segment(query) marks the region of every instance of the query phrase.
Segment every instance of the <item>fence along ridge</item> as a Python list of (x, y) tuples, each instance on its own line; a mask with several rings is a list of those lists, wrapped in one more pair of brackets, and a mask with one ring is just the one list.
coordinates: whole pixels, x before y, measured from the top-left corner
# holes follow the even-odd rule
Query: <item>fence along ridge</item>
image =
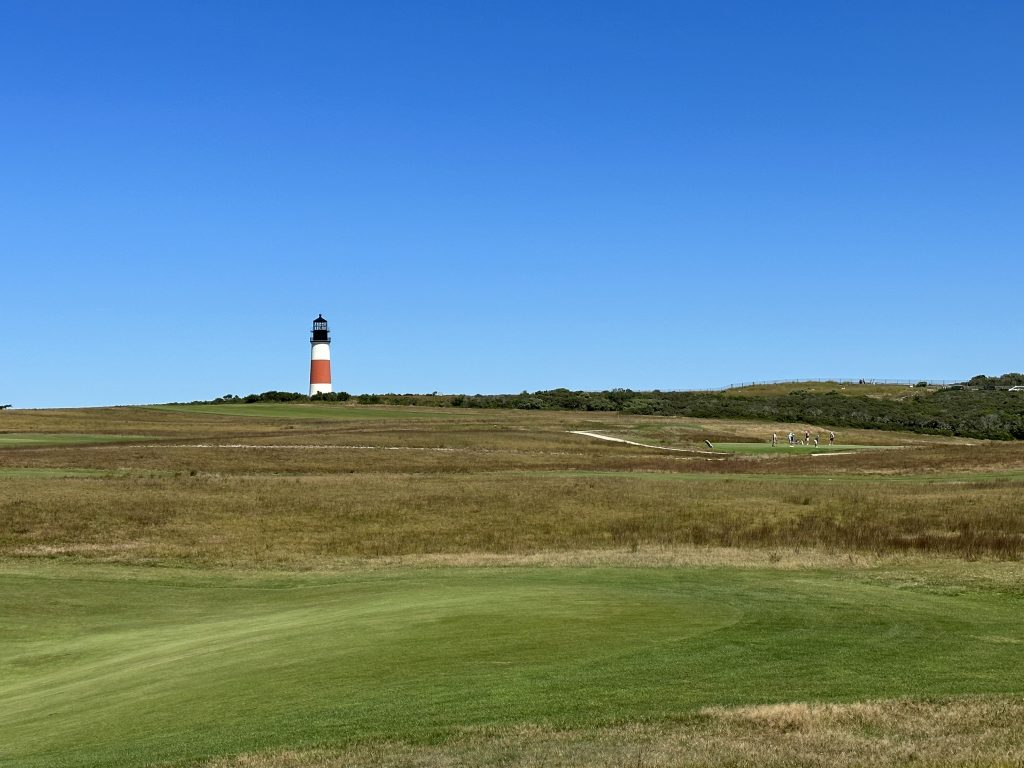
[(765, 380), (734, 383), (726, 386), (702, 390), (712, 392), (754, 386), (785, 384), (816, 383), (861, 384), (879, 385), (880, 384), (913, 386), (923, 381), (929, 386), (948, 386), (963, 383), (958, 380), (910, 379), (845, 378), (803, 378), (799, 379)]

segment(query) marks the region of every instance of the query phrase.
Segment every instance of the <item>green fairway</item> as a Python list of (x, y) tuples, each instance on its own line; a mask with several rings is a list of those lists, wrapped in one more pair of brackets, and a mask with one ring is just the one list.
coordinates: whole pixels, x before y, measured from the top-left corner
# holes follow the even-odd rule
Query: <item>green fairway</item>
[(398, 569), (330, 574), (259, 575), (35, 563), (6, 565), (0, 575), (0, 703), (0, 766), (136, 766), (251, 750), (338, 744), (373, 738), (436, 739), (462, 726), (527, 722), (581, 726), (633, 719), (656, 720), (719, 704), (1024, 692), (1024, 680), (1005, 672), (1024, 665), (1024, 641), (1019, 598), (992, 592), (941, 592), (871, 584), (837, 573), (707, 569)]
[(72, 467), (60, 468), (33, 467), (0, 467), (0, 477), (4, 478), (67, 479), (87, 479), (91, 478), (102, 479), (124, 479), (129, 478), (150, 479), (170, 476), (174, 473), (163, 470), (124, 468), (114, 469), (79, 468)]
[(0, 447), (10, 446), (17, 447), (38, 445), (43, 446), (53, 446), (98, 443), (111, 443), (126, 442), (152, 439), (145, 436), (135, 435), (107, 434), (77, 434), (65, 433), (61, 434), (33, 433), (0, 433)]
[(357, 420), (446, 418), (449, 414), (436, 411), (410, 408), (392, 408), (362, 405), (311, 403), (239, 403), (233, 404), (199, 405), (154, 405), (147, 408), (161, 411), (241, 417), (255, 417), (330, 420)]
[(808, 445), (799, 445), (791, 446), (783, 440), (780, 440), (777, 446), (773, 447), (770, 443), (732, 442), (714, 443), (715, 450), (730, 453), (757, 455), (765, 454), (772, 455), (807, 455), (872, 450), (882, 450), (891, 448), (891, 446), (840, 444), (830, 446), (825, 442), (818, 446)]
[(31, 477), (42, 478), (95, 477), (110, 477), (127, 474), (127, 472), (82, 468), (0, 468), (0, 477)]
[(843, 483), (869, 484), (916, 483), (927, 484), (1018, 483), (1024, 480), (1024, 470), (999, 472), (976, 472), (874, 475), (846, 475), (832, 477), (808, 474), (775, 473), (755, 474), (680, 472), (556, 470), (529, 472), (530, 477), (564, 477), (569, 478), (594, 477), (615, 478), (646, 481), (688, 482), (743, 482), (762, 483), (766, 481), (783, 483), (800, 482), (808, 483), (839, 480)]

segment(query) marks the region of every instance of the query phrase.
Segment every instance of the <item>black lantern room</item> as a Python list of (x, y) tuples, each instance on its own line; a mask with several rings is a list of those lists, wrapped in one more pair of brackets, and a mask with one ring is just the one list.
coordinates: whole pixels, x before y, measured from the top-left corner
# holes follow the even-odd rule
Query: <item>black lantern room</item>
[(323, 317), (321, 313), (313, 322), (312, 327), (311, 342), (330, 342), (329, 330), (327, 321)]

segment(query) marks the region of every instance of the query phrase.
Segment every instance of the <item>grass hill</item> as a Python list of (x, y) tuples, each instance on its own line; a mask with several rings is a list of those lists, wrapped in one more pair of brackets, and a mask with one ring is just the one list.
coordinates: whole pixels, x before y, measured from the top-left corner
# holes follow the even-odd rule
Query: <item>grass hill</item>
[(920, 387), (904, 384), (867, 383), (862, 384), (836, 381), (791, 381), (785, 382), (739, 386), (721, 390), (723, 394), (753, 397), (776, 397), (790, 394), (795, 391), (816, 394), (838, 393), (851, 396), (861, 396), (900, 400), (936, 391), (938, 387), (932, 386)]
[[(808, 422), (832, 428), (874, 429), (1000, 440), (1024, 439), (1024, 393), (1009, 392), (1005, 383), (1015, 381), (1021, 374), (1006, 374), (1000, 377), (974, 377), (973, 383), (942, 388), (883, 384), (843, 384), (836, 382), (812, 382), (748, 386), (719, 392), (609, 390), (592, 392), (559, 389), (512, 395), (421, 395), (405, 394), (361, 395), (353, 399), (355, 403), (491, 409), (603, 411), (636, 415)], [(241, 398), (219, 398), (210, 404), (219, 405), (259, 402), (309, 401), (305, 395), (275, 392)], [(351, 401), (347, 392), (311, 400)]]

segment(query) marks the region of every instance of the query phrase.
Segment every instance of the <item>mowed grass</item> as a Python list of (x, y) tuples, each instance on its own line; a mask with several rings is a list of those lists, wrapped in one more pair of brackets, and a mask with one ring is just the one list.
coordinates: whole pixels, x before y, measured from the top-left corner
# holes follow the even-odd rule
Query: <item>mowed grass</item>
[(0, 467), (0, 477), (62, 478), (92, 478), (114, 476), (125, 472), (119, 473), (113, 470), (82, 468), (8, 467)]
[(834, 444), (830, 446), (825, 442), (817, 446), (800, 444), (791, 446), (786, 442), (781, 440), (776, 446), (766, 443), (724, 442), (714, 443), (714, 450), (735, 454), (754, 455), (766, 455), (781, 456), (790, 454), (797, 455), (820, 455), (832, 453), (849, 452), (868, 450), (878, 450), (893, 447), (888, 446), (846, 444)]
[(833, 477), (823, 477), (817, 474), (789, 474), (774, 472), (764, 474), (738, 473), (679, 472), (594, 470), (544, 471), (530, 473), (535, 476), (624, 478), (641, 481), (682, 481), (723, 482), (727, 483), (749, 481), (763, 484), (767, 482), (780, 486), (789, 483), (813, 483), (819, 485), (824, 479), (830, 482), (839, 482), (841, 486), (852, 483), (862, 483), (886, 485), (903, 483), (922, 484), (987, 485), (992, 488), (1001, 483), (1010, 484), (1024, 481), (1024, 469), (1014, 471), (1005, 471), (911, 474), (876, 475), (866, 474), (845, 474)]
[(125, 434), (85, 434), (63, 433), (52, 434), (42, 433), (0, 433), (0, 447), (47, 446), (114, 443), (152, 439), (144, 436)]
[(336, 574), (256, 574), (16, 563), (0, 571), (0, 602), (4, 607), (0, 667), (0, 764), (14, 766), (137, 766), (267, 750), (333, 747), (383, 739), (435, 743), (468, 727), (502, 727), (528, 723), (573, 730), (630, 721), (667, 722), (710, 706), (761, 705), (779, 702), (1024, 693), (1024, 677), (1005, 673), (1024, 666), (1024, 638), (1019, 599), (996, 591), (946, 592), (852, 580), (839, 572), (669, 568), (404, 568)]

